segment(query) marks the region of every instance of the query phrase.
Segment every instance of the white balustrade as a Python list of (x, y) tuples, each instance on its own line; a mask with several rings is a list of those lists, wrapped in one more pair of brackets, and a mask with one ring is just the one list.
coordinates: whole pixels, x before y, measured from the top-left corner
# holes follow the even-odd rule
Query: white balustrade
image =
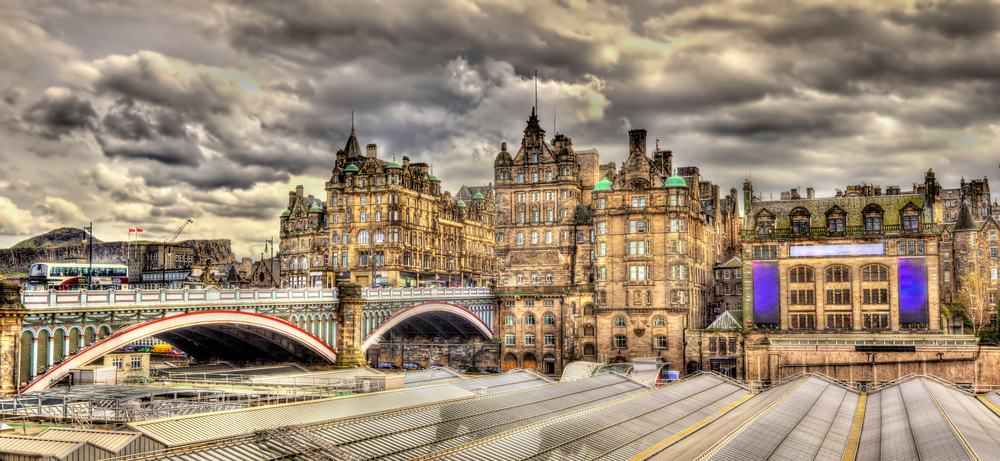
[[(262, 301), (333, 301), (337, 299), (337, 289), (205, 289), (137, 290), (77, 290), (23, 291), (21, 295), (22, 303), (27, 308), (35, 309), (59, 307), (73, 307), (162, 304), (231, 304), (246, 303), (250, 304)], [(397, 288), (363, 289), (362, 296), (366, 299), (435, 298), (451, 298), (477, 296), (492, 296), (491, 288), (485, 287), (464, 287), (462, 288)]]

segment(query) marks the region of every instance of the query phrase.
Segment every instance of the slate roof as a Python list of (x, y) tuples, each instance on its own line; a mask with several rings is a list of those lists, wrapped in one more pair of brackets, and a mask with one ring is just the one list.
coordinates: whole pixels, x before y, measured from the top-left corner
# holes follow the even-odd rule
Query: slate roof
[(751, 202), (744, 223), (745, 229), (752, 230), (756, 225), (755, 218), (765, 210), (775, 216), (775, 229), (791, 229), (791, 211), (801, 208), (809, 213), (813, 226), (824, 226), (827, 213), (835, 206), (845, 211), (846, 226), (864, 226), (863, 210), (870, 204), (875, 204), (883, 209), (883, 225), (901, 225), (900, 210), (911, 203), (923, 212), (923, 223), (931, 223), (936, 222), (930, 209), (925, 206), (926, 196), (915, 194), (893, 195), (785, 200), (759, 201)]

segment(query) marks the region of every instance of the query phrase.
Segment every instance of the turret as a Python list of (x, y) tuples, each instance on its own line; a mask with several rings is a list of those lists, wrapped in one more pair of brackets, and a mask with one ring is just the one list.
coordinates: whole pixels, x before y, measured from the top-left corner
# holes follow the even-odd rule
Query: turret
[(746, 216), (749, 211), (749, 207), (752, 201), (753, 193), (752, 183), (749, 179), (745, 179), (743, 186), (744, 195), (743, 202), (743, 215)]

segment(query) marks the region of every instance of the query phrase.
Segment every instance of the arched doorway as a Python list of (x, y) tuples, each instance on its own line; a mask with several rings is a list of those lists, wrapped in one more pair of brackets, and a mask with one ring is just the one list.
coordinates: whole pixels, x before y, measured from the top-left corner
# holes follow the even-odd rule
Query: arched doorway
[(612, 363), (625, 363), (628, 361), (627, 360), (624, 356), (618, 355), (620, 356), (616, 356), (611, 362)]
[(522, 361), (522, 368), (535, 370), (537, 367), (536, 359), (535, 355), (531, 353), (524, 354)]
[(687, 374), (691, 374), (695, 373), (699, 371), (699, 366), (698, 362), (692, 361), (687, 364)]
[(518, 368), (517, 361), (517, 357), (512, 353), (508, 353), (504, 356), (502, 365), (503, 367), (503, 371), (507, 371)]
[(554, 356), (550, 354), (546, 354), (543, 358), (543, 372), (546, 374), (555, 374), (555, 362), (556, 360)]

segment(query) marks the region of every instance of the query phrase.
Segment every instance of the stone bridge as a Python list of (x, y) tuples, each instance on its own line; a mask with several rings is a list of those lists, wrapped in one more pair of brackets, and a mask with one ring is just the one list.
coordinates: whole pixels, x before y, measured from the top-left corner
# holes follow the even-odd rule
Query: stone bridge
[(488, 288), (414, 289), (364, 289), (350, 284), (331, 289), (254, 289), (55, 291), (17, 293), (16, 285), (0, 285), (0, 384), (5, 395), (48, 387), (69, 372), (138, 339), (155, 335), (197, 358), (242, 361), (258, 358), (277, 361), (326, 362), (345, 367), (363, 365), (365, 350), (376, 344), (379, 338), (392, 332), (429, 338), (435, 335), (493, 339), (493, 296)]

